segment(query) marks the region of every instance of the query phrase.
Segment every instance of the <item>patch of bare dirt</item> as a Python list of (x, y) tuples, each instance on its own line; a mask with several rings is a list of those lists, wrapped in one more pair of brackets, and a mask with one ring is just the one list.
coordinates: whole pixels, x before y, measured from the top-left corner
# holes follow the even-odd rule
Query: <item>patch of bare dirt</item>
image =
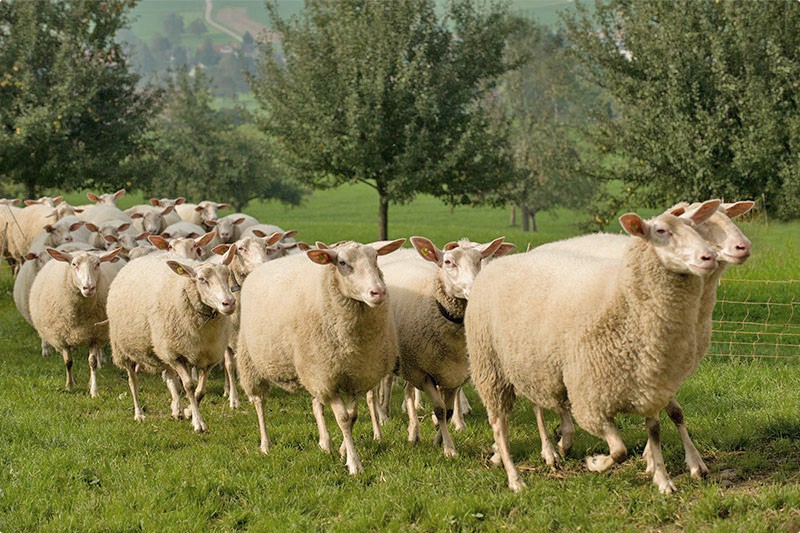
[(248, 31), (254, 38), (258, 36), (262, 30), (267, 27), (249, 18), (246, 8), (237, 7), (239, 8), (222, 8), (217, 11), (214, 16), (217, 22), (225, 26), (242, 35)]

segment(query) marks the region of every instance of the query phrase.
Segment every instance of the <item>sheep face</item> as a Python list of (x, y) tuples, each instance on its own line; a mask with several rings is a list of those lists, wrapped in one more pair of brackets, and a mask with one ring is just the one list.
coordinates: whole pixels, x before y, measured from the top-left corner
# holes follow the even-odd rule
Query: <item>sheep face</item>
[[(751, 201), (743, 201), (734, 203), (721, 204), (713, 214), (704, 223), (694, 226), (698, 233), (717, 249), (718, 261), (722, 263), (741, 264), (747, 260), (751, 253), (751, 242), (731, 220), (750, 211), (755, 203)], [(691, 217), (702, 204), (693, 204), (689, 206), (679, 206), (671, 210), (671, 214), (678, 216), (685, 222), (690, 223)]]
[(100, 256), (87, 252), (76, 252), (72, 254), (49, 248), (46, 251), (56, 260), (69, 263), (69, 270), (72, 283), (76, 289), (80, 292), (83, 297), (90, 297), (96, 294), (97, 287), (97, 278), (100, 272), (100, 263), (113, 260), (120, 253), (121, 249), (118, 249)]
[(406, 239), (401, 239), (385, 243), (375, 243), (368, 245), (351, 242), (342, 243), (334, 248), (329, 248), (322, 243), (317, 243), (320, 249), (306, 251), (307, 256), (314, 262), (320, 265), (326, 265), (333, 270), (337, 283), (337, 287), (343, 296), (366, 304), (370, 307), (380, 306), (386, 299), (387, 291), (382, 273), (377, 264), (377, 256), (387, 254), (401, 247)]
[(207, 226), (211, 226), (218, 221), (218, 210), (223, 209), (227, 209), (230, 207), (226, 204), (221, 204), (210, 201), (201, 201), (195, 209), (200, 215), (201, 222)]
[[(627, 232), (648, 242), (653, 248), (663, 266), (671, 272), (681, 274), (691, 274), (704, 277), (712, 273), (717, 268), (716, 253), (709, 243), (694, 229), (673, 215), (665, 213), (645, 221), (638, 215), (634, 213), (629, 213), (620, 217), (620, 223)], [(714, 206), (708, 207), (696, 216), (694, 223), (700, 224), (713, 214), (717, 207), (719, 200)]]
[(96, 204), (112, 206), (116, 206), (116, 201), (120, 198), (126, 193), (125, 189), (120, 189), (114, 193), (110, 193), (98, 195), (91, 193), (87, 193), (87, 198)]
[(159, 199), (157, 198), (151, 198), (150, 201), (151, 205), (156, 206), (164, 207), (180, 205), (185, 202), (185, 197), (179, 197), (174, 199), (164, 198)]
[(245, 275), (251, 273), (255, 267), (270, 260), (268, 251), (270, 243), (268, 238), (248, 237), (244, 237), (237, 241), (237, 256)]
[(160, 211), (156, 210), (152, 210), (145, 213), (134, 213), (130, 215), (132, 219), (141, 218), (142, 220), (142, 227), (144, 232), (153, 235), (158, 234), (161, 230), (163, 220), (163, 216), (174, 210), (174, 206), (170, 206)]
[(167, 250), (175, 254), (189, 259), (198, 260), (202, 258), (203, 252), (202, 247), (197, 244), (194, 238), (188, 237), (182, 237), (176, 238), (168, 242), (167, 246)]
[(503, 243), (504, 237), (500, 237), (489, 243), (481, 244), (468, 241), (451, 242), (446, 245), (443, 250), (439, 250), (429, 239), (422, 237), (412, 237), (411, 240), (414, 247), (422, 258), (437, 264), (439, 268), (439, 276), (442, 281), (445, 293), (450, 297), (462, 299), (468, 299), (473, 284), (485, 260), (492, 257), (499, 249)]
[(236, 301), (230, 289), (228, 281), (229, 277), (229, 271), (228, 267), (236, 252), (236, 246), (232, 245), (223, 259), (223, 265), (216, 265), (209, 263), (202, 263), (194, 267), (175, 261), (168, 261), (167, 265), (177, 274), (190, 279), (193, 283), (201, 302), (212, 309), (224, 315), (229, 315), (234, 312)]
[(54, 224), (45, 226), (44, 230), (48, 233), (48, 237), (44, 245), (55, 247), (68, 242), (73, 242), (74, 238), (71, 232), (74, 232), (81, 228), (85, 223), (81, 221), (77, 222), (69, 220), (60, 220)]
[(224, 217), (214, 222), (206, 222), (214, 227), (220, 240), (224, 243), (232, 243), (235, 237), (235, 226), (241, 224), (245, 221), (245, 217), (233, 218)]

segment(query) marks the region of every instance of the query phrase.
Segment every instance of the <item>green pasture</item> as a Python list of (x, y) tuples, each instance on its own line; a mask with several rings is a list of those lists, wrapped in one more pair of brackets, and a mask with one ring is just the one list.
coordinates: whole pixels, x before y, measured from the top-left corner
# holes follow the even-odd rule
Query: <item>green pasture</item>
[[(375, 443), (363, 400), (354, 436), (366, 473), (350, 478), (342, 461), (319, 450), (309, 397), (276, 390), (268, 402), (267, 422), (273, 447), (267, 456), (259, 452), (255, 412), (243, 397), (242, 408), (231, 411), (222, 395), (221, 371), (214, 374), (201, 409), (210, 432), (195, 435), (189, 422), (169, 419), (169, 396), (160, 376), (143, 375), (139, 383), (147, 420), (135, 423), (125, 374), (107, 361), (100, 371), (100, 398), (90, 399), (85, 349), (75, 359), (76, 390), (64, 391), (64, 366), (59, 357), (41, 358), (38, 337), (15, 310), (11, 297), (13, 281), (5, 264), (0, 275), (0, 531), (58, 531), (337, 530), (436, 530), (599, 531), (642, 530), (797, 531), (800, 526), (800, 370), (797, 357), (778, 359), (708, 357), (678, 393), (692, 437), (712, 473), (707, 480), (695, 481), (684, 471), (681, 441), (668, 419), (661, 420), (665, 464), (680, 492), (670, 496), (660, 495), (647, 476), (641, 454), (647, 438), (642, 419), (630, 415), (617, 418), (631, 458), (606, 474), (589, 473), (583, 465), (583, 456), (607, 451), (605, 443), (578, 428), (572, 454), (552, 473), (539, 457), (540, 446), (531, 405), (520, 398), (511, 418), (511, 451), (529, 488), (516, 495), (507, 490), (505, 471), (489, 466), (492, 439), (485, 413), (472, 387), (466, 390), (475, 410), (467, 418), (468, 430), (453, 435), (459, 457), (448, 460), (432, 442), (434, 432), (428, 416), (422, 424), (422, 442), (415, 446), (406, 444), (406, 421), (400, 411), (400, 390), (395, 390), (392, 419), (384, 426), (385, 440)], [(483, 242), (503, 234), (520, 249), (579, 233), (577, 223), (584, 215), (567, 212), (540, 216), (541, 233), (528, 235), (508, 226), (508, 210), (464, 207), (452, 211), (435, 199), (421, 197), (408, 205), (390, 207), (390, 237), (426, 235), (440, 245), (464, 236)], [(314, 193), (301, 208), (255, 203), (245, 211), (268, 223), (299, 230), (298, 238), (308, 241), (375, 240), (377, 233), (377, 199), (371, 188), (356, 186)], [(754, 223), (741, 224), (753, 241), (754, 253), (746, 265), (730, 270), (726, 277), (757, 280), (798, 279), (800, 223), (772, 224), (768, 227)], [(799, 299), (788, 291), (775, 295), (756, 283), (749, 290), (754, 300)], [(342, 440), (331, 414), (327, 414), (335, 449)], [(125, 196), (122, 208), (142, 200), (139, 196)], [(67, 200), (78, 204), (82, 195), (73, 194)], [(557, 426), (555, 417), (547, 418), (551, 431)]]

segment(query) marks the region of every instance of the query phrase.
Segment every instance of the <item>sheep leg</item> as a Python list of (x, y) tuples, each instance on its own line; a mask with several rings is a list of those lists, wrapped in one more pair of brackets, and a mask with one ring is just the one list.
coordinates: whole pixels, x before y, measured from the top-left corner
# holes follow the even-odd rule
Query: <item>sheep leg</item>
[(257, 416), (260, 436), (260, 451), (265, 454), (269, 452), (270, 442), (267, 433), (264, 414), (266, 401), (264, 396), (260, 395), (256, 396), (251, 396), (250, 398), (255, 408)]
[(387, 374), (381, 381), (379, 395), (379, 420), (382, 425), (390, 418), (392, 390), (395, 380), (395, 376), (392, 374)]
[(206, 391), (207, 380), (208, 374), (208, 369), (198, 369), (198, 375), (197, 384), (195, 388), (195, 397), (199, 405), (205, 395)]
[(472, 409), (471, 405), (466, 395), (462, 386), (459, 393), (459, 400), (461, 408), (464, 415), (467, 415), (471, 413)]
[(418, 389), (415, 389), (414, 394), (414, 407), (416, 412), (423, 411), (424, 407), (422, 403), (422, 391)]
[(560, 434), (560, 438), (558, 444), (558, 450), (562, 457), (566, 458), (572, 446), (575, 431), (571, 416), (568, 410), (562, 409), (560, 412), (561, 422), (559, 430)]
[(72, 371), (73, 361), (70, 348), (63, 348), (62, 351), (62, 355), (64, 362), (66, 370), (66, 379), (65, 388), (70, 391), (75, 385), (75, 383)]
[(88, 351), (88, 361), (90, 373), (89, 387), (90, 397), (95, 399), (98, 395), (97, 374), (97, 369), (99, 365), (99, 360), (98, 347), (94, 345), (91, 345)]
[(126, 370), (128, 374), (128, 381), (132, 396), (134, 405), (134, 420), (140, 422), (144, 421), (145, 417), (139, 401), (138, 390), (138, 376), (136, 372), (136, 366), (134, 362), (128, 361), (126, 365)]
[(660, 439), (660, 422), (658, 418), (652, 417), (646, 418), (646, 425), (648, 432), (648, 451), (652, 463), (653, 483), (657, 485), (661, 494), (670, 494), (678, 490), (670, 479), (665, 466), (661, 450)]
[[(358, 397), (353, 397), (350, 401), (346, 402), (347, 413), (350, 418), (350, 427), (351, 435), (353, 430), (355, 422), (358, 416), (357, 410), (358, 402)], [(345, 441), (343, 440), (339, 450), (340, 457), (345, 459), (347, 450)]]
[(602, 472), (608, 469), (614, 464), (623, 462), (627, 457), (627, 451), (625, 445), (613, 420), (606, 421), (602, 435), (609, 445), (610, 455), (597, 455), (586, 458), (586, 465), (589, 470), (595, 472)]
[(437, 427), (434, 442), (437, 445), (443, 443), (444, 455), (448, 457), (453, 457), (457, 455), (454, 445), (447, 426), (448, 416), (448, 410), (452, 417), (452, 408), (455, 395), (455, 389), (447, 389), (443, 391), (439, 390), (430, 378), (427, 378), (423, 384), (424, 391), (433, 404), (435, 420), (434, 423)]
[(195, 393), (195, 386), (192, 377), (192, 373), (188, 367), (181, 361), (176, 361), (172, 367), (177, 373), (181, 379), (188, 400), (190, 404), (190, 409), (193, 427), (196, 432), (205, 432), (207, 428), (200, 414), (198, 403)]
[(408, 433), (408, 442), (413, 443), (419, 442), (420, 438), (419, 421), (414, 406), (414, 395), (415, 387), (410, 382), (406, 381), (404, 385), (404, 403), (409, 420)]
[(503, 413), (497, 414), (493, 412), (489, 412), (489, 421), (492, 428), (495, 441), (494, 448), (496, 453), (500, 458), (507, 474), (509, 488), (514, 492), (518, 492), (526, 486), (522, 480), (512, 460), (509, 449), (508, 436), (508, 413)]
[[(335, 396), (331, 399), (329, 404), (334, 413), (335, 417), (343, 436), (343, 441), (346, 451), (346, 462), (350, 475), (354, 476), (363, 472), (363, 467), (356, 452), (352, 434), (352, 429), (354, 420), (340, 396)], [(353, 415), (357, 411), (353, 409)]]
[(452, 420), (454, 428), (453, 427), (454, 431), (464, 431), (466, 427), (464, 420), (464, 411), (462, 401), (463, 391), (460, 386), (458, 389), (457, 397), (454, 403)]
[(379, 393), (378, 387), (376, 387), (367, 392), (366, 397), (367, 404), (372, 424), (373, 434), (374, 440), (382, 440), (383, 437), (382, 432), (379, 411), (380, 413), (380, 407), (376, 398)]
[(53, 348), (48, 343), (43, 340), (41, 340), (41, 349), (42, 357), (47, 357), (51, 356), (53, 352)]
[(229, 396), (230, 408), (235, 409), (239, 407), (239, 401), (238, 392), (236, 384), (236, 365), (234, 352), (228, 347), (225, 351), (224, 358), (225, 382), (225, 393)]
[(324, 411), (323, 413), (324, 404), (315, 397), (312, 400), (312, 411), (317, 424), (319, 435), (319, 440), (318, 444), (321, 449), (327, 453), (331, 453), (331, 440), (324, 417)]
[(706, 476), (709, 472), (699, 452), (694, 445), (689, 435), (684, 422), (684, 414), (682, 408), (674, 397), (669, 402), (665, 409), (680, 435), (685, 451), (685, 462), (689, 469), (690, 475), (694, 479), (700, 479)]
[(180, 420), (184, 418), (184, 413), (180, 395), (180, 390), (178, 386), (178, 377), (174, 370), (170, 369), (166, 369), (162, 374), (162, 377), (166, 384), (171, 396), (171, 415), (173, 419)]
[(541, 454), (542, 458), (551, 469), (557, 470), (558, 466), (557, 462), (555, 449), (547, 433), (544, 417), (544, 411), (541, 406), (535, 405), (534, 408), (537, 424), (542, 447)]

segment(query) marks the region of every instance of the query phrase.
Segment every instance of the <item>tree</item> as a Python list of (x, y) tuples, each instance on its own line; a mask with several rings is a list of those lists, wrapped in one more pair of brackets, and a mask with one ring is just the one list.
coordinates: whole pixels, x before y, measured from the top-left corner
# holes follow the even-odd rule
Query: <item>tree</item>
[(163, 28), (166, 35), (178, 37), (184, 32), (184, 21), (182, 15), (172, 12), (163, 19)]
[(198, 18), (191, 21), (188, 26), (188, 32), (198, 36), (204, 34), (208, 32), (207, 28), (205, 24), (201, 19)]
[(121, 186), (129, 179), (120, 163), (135, 149), (137, 140), (147, 128), (149, 119), (158, 109), (158, 92), (136, 90), (138, 76), (130, 71), (126, 59), (114, 37), (118, 30), (124, 27), (133, 2), (126, 0), (77, 0), (66, 2), (52, 0), (0, 1), (0, 175), (24, 185), (28, 197), (35, 197), (43, 187)]
[(195, 57), (195, 62), (208, 66), (216, 65), (220, 59), (219, 54), (214, 50), (212, 40), (209, 38), (205, 38), (203, 43), (197, 46)]
[(500, 195), (519, 207), (522, 231), (537, 231), (535, 213), (560, 206), (571, 208), (582, 207), (594, 193), (597, 183), (582, 169), (582, 161), (585, 157), (578, 148), (578, 129), (584, 120), (585, 109), (583, 96), (586, 92), (570, 70), (567, 55), (567, 46), (562, 36), (527, 19), (518, 18), (509, 37), (508, 52), (513, 62), (520, 62), (521, 66), (508, 73), (502, 78), (495, 102), (499, 126), (506, 128), (516, 177)]
[(453, 205), (473, 203), (511, 177), (503, 139), (491, 133), (484, 97), (493, 86), (495, 78), (510, 67), (502, 60), (507, 23), (506, 6), (494, 3), (478, 8), (475, 1), (448, 2), (441, 17), (434, 0), (308, 0), (300, 16), (287, 21), (279, 18), (277, 4), (268, 4), (272, 27), (280, 37), (282, 57), (271, 42), (263, 43), (260, 66), (250, 80), (255, 97), (265, 112), (264, 129), (276, 139), (288, 166), (306, 183), (317, 188), (334, 187), (347, 182), (363, 182), (376, 190), (379, 200), (379, 239), (388, 238), (388, 204), (409, 201), (418, 193), (429, 193)]
[(276, 199), (295, 206), (301, 202), (304, 191), (298, 184), (284, 177), (285, 173), (273, 160), (270, 142), (251, 122), (243, 110), (235, 114), (214, 110), (211, 106), (212, 95), (210, 81), (202, 69), (197, 69), (193, 79), (183, 67), (177, 72), (175, 81), (171, 83), (164, 119), (151, 134), (143, 149), (147, 154), (139, 164), (140, 171), (149, 176), (149, 182), (143, 186), (153, 196), (186, 196), (192, 198), (209, 197), (229, 203), (237, 210), (243, 209), (251, 199)]
[(766, 197), (767, 208), (781, 218), (800, 217), (800, 85), (800, 3), (795, 1), (741, 2), (726, 0), (715, 2), (641, 0), (610, 0), (598, 3), (592, 14), (584, 5), (564, 20), (584, 77), (614, 97), (616, 113), (599, 113), (600, 124), (593, 141), (598, 148), (621, 158), (626, 164), (616, 167), (616, 175), (654, 204), (667, 205), (677, 200), (690, 200), (720, 197), (729, 199)]

